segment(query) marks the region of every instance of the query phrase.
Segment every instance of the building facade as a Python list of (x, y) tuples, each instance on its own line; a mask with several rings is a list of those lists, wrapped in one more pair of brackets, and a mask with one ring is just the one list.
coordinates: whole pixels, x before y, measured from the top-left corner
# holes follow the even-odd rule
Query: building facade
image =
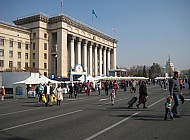
[[(116, 69), (116, 56), (117, 40), (91, 27), (68, 16), (62, 15), (51, 17), (41, 13), (35, 15), (18, 19), (14, 21), (15, 26), (8, 25), (1, 23), (0, 26), (0, 50), (3, 51), (4, 49), (4, 57), (0, 56), (0, 60), (4, 60), (4, 64), (0, 66), (2, 69), (6, 69), (10, 67), (9, 62), (4, 58), (9, 58), (11, 62), (10, 54), (6, 51), (11, 51), (10, 45), (12, 40), (18, 43), (21, 42), (21, 46), (23, 44), (21, 51), (17, 48), (13, 45), (13, 53), (13, 58), (18, 53), (18, 57), (21, 53), (21, 65), (19, 62), (19, 57), (18, 60), (13, 60), (14, 65), (13, 63), (12, 67), (18, 67), (22, 68), (29, 67), (38, 69), (40, 73), (47, 76), (51, 75), (55, 75), (57, 77), (68, 77), (71, 70), (77, 65), (81, 65), (88, 75), (96, 76), (102, 74), (107, 75), (110, 69)], [(5, 47), (6, 42), (8, 46), (10, 47)], [(29, 45), (27, 50), (26, 44)], [(28, 52), (28, 59), (26, 60), (27, 56)], [(8, 28), (4, 28), (5, 25)], [(4, 40), (4, 44), (2, 43)]]

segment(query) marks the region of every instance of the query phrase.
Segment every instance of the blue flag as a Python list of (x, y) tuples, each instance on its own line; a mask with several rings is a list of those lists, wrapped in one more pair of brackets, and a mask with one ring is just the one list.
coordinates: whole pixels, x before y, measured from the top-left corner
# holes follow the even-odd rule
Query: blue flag
[(97, 19), (97, 16), (94, 10), (92, 10), (92, 15), (94, 15)]

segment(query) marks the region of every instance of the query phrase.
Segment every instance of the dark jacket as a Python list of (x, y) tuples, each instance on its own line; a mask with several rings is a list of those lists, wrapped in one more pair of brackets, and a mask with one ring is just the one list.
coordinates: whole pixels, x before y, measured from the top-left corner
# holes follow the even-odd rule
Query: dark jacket
[(169, 90), (171, 97), (173, 94), (174, 93), (180, 93), (180, 87), (179, 80), (175, 77), (173, 77), (173, 78), (169, 80)]
[[(51, 85), (50, 87), (50, 94), (54, 94), (53, 91), (53, 87)], [(44, 93), (47, 94), (47, 86), (45, 86), (44, 89)]]

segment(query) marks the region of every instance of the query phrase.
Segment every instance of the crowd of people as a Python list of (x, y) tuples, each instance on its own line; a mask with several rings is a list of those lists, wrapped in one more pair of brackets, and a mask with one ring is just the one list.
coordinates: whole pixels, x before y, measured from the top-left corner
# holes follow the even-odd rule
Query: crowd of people
[[(107, 96), (110, 95), (111, 104), (114, 105), (116, 96), (117, 94), (117, 89), (122, 88), (125, 92), (129, 88), (130, 93), (136, 93), (137, 87), (139, 90), (139, 95), (138, 102), (136, 105), (138, 109), (141, 104), (143, 104), (143, 108), (147, 108), (146, 105), (148, 94), (147, 87), (148, 81), (138, 81), (134, 80), (128, 81), (120, 81), (119, 83), (115, 80), (116, 81), (111, 81), (105, 80), (107, 81), (100, 81), (95, 83), (88, 81), (85, 83), (80, 83), (68, 84), (66, 90), (67, 88), (67, 93), (69, 94), (69, 98), (73, 98), (73, 94), (76, 99), (79, 93), (85, 92), (86, 96), (90, 96), (92, 91), (98, 91), (98, 96), (103, 95)], [(179, 101), (185, 102), (184, 101), (184, 97), (183, 99), (182, 92), (183, 88), (185, 88), (185, 83), (189, 85), (189, 92), (190, 90), (190, 77), (187, 81), (187, 79), (180, 79), (179, 77), (179, 73), (175, 70), (173, 78), (168, 79), (156, 80), (158, 81), (153, 80), (153, 84), (158, 84), (162, 89), (164, 86), (164, 90), (170, 89), (169, 90), (169, 96), (166, 100), (165, 105), (165, 113), (164, 120), (168, 120), (167, 119), (168, 114), (173, 121), (173, 118), (180, 117), (178, 114), (178, 106), (180, 105)], [(63, 93), (63, 89), (61, 84), (58, 84), (57, 87), (53, 87), (51, 83), (49, 82), (45, 85), (41, 85), (43, 84), (38, 85), (35, 90), (39, 99), (38, 103), (45, 103), (45, 106), (52, 106), (52, 103), (56, 101), (59, 106), (64, 99)], [(1, 100), (4, 100), (5, 94), (5, 90), (4, 86), (2, 86), (1, 91)], [(173, 108), (172, 105), (172, 101), (173, 103)]]

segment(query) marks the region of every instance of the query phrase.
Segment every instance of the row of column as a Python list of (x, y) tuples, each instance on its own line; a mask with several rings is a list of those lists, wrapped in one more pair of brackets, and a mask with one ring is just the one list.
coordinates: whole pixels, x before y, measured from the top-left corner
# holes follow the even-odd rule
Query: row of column
[[(116, 57), (116, 52), (113, 52), (116, 50), (114, 46), (111, 49), (105, 46), (101, 46), (101, 45), (95, 42), (93, 43), (84, 39), (73, 37), (75, 36), (70, 36), (70, 40), (69, 38), (70, 44), (70, 60), (71, 68), (74, 68), (75, 65), (77, 64), (81, 64), (83, 67), (86, 72), (87, 70), (87, 74), (94, 75), (92, 76), (103, 75), (101, 74), (107, 75), (110, 68), (115, 69), (116, 65), (115, 63)], [(75, 40), (77, 41), (76, 46), (75, 44)], [(102, 62), (103, 64), (103, 72), (102, 69)], [(103, 62), (102, 59), (102, 53), (103, 55)], [(99, 61), (99, 67), (98, 66), (98, 59)], [(75, 61), (75, 58), (76, 59), (78, 60)], [(99, 69), (99, 71), (98, 72), (98, 67)], [(102, 52), (103, 49), (103, 54)], [(112, 56), (111, 54), (112, 51)], [(99, 59), (98, 57), (99, 54)], [(112, 66), (111, 64), (112, 61)], [(74, 63), (76, 62), (76, 64)]]

